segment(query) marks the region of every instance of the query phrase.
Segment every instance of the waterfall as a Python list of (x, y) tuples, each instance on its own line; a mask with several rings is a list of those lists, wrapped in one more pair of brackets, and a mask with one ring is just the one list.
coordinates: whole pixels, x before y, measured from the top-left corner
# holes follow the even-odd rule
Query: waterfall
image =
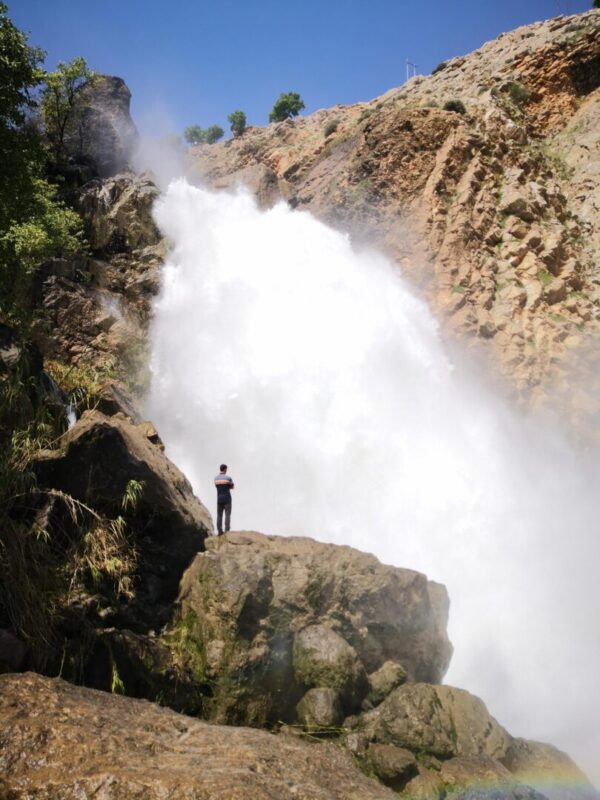
[(151, 328), (151, 385), (146, 411), (160, 431), (169, 455), (190, 479), (199, 498), (214, 506), (212, 478), (223, 461), (236, 482), (231, 527), (287, 535), (304, 535), (373, 552), (384, 562), (416, 569), (447, 585), (451, 600), (449, 632), (456, 652), (446, 681), (483, 697), (492, 712), (513, 734), (548, 740), (571, 752), (592, 773), (600, 747), (600, 694), (597, 690), (597, 662), (600, 651), (599, 600), (598, 461), (575, 451), (553, 420), (519, 414), (467, 366), (467, 359), (446, 350), (435, 319), (392, 264), (374, 250), (357, 250), (346, 236), (283, 204), (262, 213), (247, 192), (213, 193), (179, 180), (171, 184), (154, 209), (157, 223), (172, 243)]

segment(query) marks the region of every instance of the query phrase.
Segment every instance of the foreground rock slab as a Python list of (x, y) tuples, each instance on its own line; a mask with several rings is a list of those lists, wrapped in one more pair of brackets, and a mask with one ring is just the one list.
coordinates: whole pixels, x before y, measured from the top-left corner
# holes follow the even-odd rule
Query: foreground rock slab
[(21, 800), (32, 798), (48, 800), (164, 800), (331, 800), (385, 800), (398, 795), (362, 774), (347, 753), (333, 744), (312, 744), (255, 730), (210, 725), (149, 703), (69, 685), (63, 681), (28, 674), (0, 676), (0, 797)]

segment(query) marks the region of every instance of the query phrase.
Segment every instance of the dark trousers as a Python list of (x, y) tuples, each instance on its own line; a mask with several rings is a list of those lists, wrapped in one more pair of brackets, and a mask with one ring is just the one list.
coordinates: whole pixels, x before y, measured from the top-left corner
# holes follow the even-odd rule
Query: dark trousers
[[(219, 535), (230, 530), (230, 523), (232, 504), (231, 499), (226, 499), (224, 500), (218, 500), (217, 511), (217, 530)], [(223, 531), (223, 526), (222, 522), (223, 516), (223, 512), (225, 512), (225, 531)]]

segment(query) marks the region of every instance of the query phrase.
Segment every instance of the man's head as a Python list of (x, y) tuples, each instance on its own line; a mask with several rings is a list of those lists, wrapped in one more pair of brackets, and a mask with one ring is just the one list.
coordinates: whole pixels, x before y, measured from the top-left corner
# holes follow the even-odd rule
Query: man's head
[(226, 473), (227, 469), (227, 465), (225, 464), (221, 464), (220, 467), (220, 472), (222, 473)]

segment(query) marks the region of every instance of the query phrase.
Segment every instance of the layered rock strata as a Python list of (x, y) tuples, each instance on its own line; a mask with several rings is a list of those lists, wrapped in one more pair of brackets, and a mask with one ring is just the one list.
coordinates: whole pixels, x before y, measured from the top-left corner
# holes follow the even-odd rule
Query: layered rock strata
[[(493, 349), (504, 371), (520, 388), (542, 387), (551, 376), (555, 383), (573, 386), (572, 367), (597, 335), (600, 301), (597, 234), (600, 224), (598, 151), (594, 134), (599, 94), (600, 12), (596, 11), (521, 28), (503, 35), (469, 55), (440, 64), (429, 77), (420, 76), (370, 102), (322, 110), (304, 118), (250, 129), (242, 136), (218, 145), (192, 148), (189, 161), (197, 174), (219, 188), (247, 184), (264, 206), (282, 199), (352, 233), (357, 241), (367, 238), (386, 250), (445, 317), (447, 329)], [(594, 392), (584, 387), (569, 401), (575, 411), (595, 407)]]

